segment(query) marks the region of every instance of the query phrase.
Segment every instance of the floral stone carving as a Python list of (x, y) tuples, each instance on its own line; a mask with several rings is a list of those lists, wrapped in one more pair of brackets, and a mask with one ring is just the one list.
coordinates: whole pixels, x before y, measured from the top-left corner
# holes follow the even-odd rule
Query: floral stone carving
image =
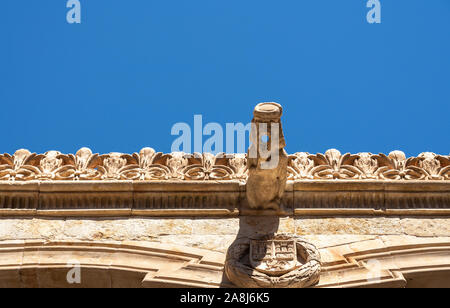
[[(254, 191), (247, 195), (249, 202), (256, 208), (278, 208), (279, 197), (283, 190), (284, 178), (287, 172), (287, 179), (295, 181), (314, 180), (355, 180), (359, 181), (370, 180), (393, 181), (450, 181), (450, 156), (426, 152), (407, 158), (403, 151), (392, 151), (389, 155), (368, 153), (344, 154), (335, 149), (330, 149), (324, 154), (310, 154), (302, 151), (285, 157), (283, 136), (280, 133), (279, 165), (274, 169), (261, 169), (261, 165), (266, 159), (259, 157), (250, 159), (248, 154), (220, 154), (198, 153), (190, 154), (179, 152), (165, 154), (150, 148), (143, 148), (139, 153), (127, 154), (120, 153), (94, 154), (89, 148), (82, 148), (74, 154), (64, 154), (57, 151), (49, 151), (43, 154), (36, 154), (24, 149), (16, 151), (13, 155), (0, 153), (0, 181), (90, 181), (94, 180), (119, 181), (123, 180), (144, 181), (225, 181), (236, 180), (248, 184), (247, 188)], [(257, 193), (258, 188), (265, 192), (264, 196)]]
[(229, 280), (238, 287), (253, 288), (303, 288), (313, 286), (319, 282), (321, 268), (320, 253), (314, 245), (305, 241), (299, 237), (286, 234), (274, 234), (256, 238), (244, 238), (236, 240), (229, 248), (227, 254), (227, 259), (225, 265), (225, 272)]

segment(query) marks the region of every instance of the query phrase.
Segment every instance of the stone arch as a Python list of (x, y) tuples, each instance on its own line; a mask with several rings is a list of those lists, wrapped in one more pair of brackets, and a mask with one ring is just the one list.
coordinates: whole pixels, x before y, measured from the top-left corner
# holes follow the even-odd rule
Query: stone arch
[(450, 238), (421, 238), (405, 236), (383, 236), (375, 239), (321, 249), (323, 267), (319, 287), (450, 287)]
[[(219, 287), (223, 285), (222, 278), (223, 258), (222, 254), (195, 248), (155, 243), (129, 242), (81, 242), (5, 241), (0, 243), (0, 287)], [(80, 270), (80, 283), (68, 283), (67, 278), (68, 272), (77, 266)]]
[[(149, 242), (131, 242), (57, 241), (47, 242), (39, 240), (0, 241), (0, 287), (214, 287), (233, 287), (223, 274), (223, 268), (225, 257), (223, 253), (189, 247)], [(380, 238), (319, 249), (322, 259), (322, 271), (319, 284), (315, 287), (323, 288), (330, 287), (450, 287), (450, 238), (420, 238), (404, 236), (385, 236)], [(66, 279), (67, 273), (74, 267), (69, 263), (74, 260), (79, 261), (81, 273), (81, 284), (69, 284)]]

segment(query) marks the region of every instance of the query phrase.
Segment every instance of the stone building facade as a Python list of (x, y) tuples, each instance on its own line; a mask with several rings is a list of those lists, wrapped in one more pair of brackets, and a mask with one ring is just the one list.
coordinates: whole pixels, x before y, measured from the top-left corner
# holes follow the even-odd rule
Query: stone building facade
[[(334, 148), (323, 154), (298, 153), (287, 155), (286, 179), (273, 185), (282, 185), (282, 195), (275, 208), (256, 208), (249, 203), (248, 189), (260, 191), (263, 198), (267, 192), (258, 186), (248, 186), (249, 166), (247, 154), (215, 155), (206, 153), (187, 156), (182, 153), (162, 154), (148, 147), (135, 154), (112, 153), (104, 155), (93, 154), (89, 149), (83, 148), (73, 155), (52, 151), (38, 155), (19, 149), (14, 155), (0, 154), (0, 287), (231, 287), (235, 286), (284, 287), (450, 287), (450, 157), (427, 152), (407, 159), (402, 151), (394, 151), (387, 155), (366, 153), (342, 154)], [(69, 283), (68, 272), (76, 263), (81, 271), (81, 283)]]

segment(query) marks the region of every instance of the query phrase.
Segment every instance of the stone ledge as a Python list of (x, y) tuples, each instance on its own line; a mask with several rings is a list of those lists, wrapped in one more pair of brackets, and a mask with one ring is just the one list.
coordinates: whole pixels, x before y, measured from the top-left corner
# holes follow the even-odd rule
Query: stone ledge
[(255, 216), (220, 218), (173, 217), (169, 218), (157, 217), (117, 217), (112, 218), (84, 217), (7, 217), (0, 219), (0, 241), (18, 240), (67, 241), (92, 241), (101, 242), (129, 240), (168, 243), (201, 248), (224, 253), (229, 246), (236, 238), (257, 236), (269, 233), (287, 233), (300, 236), (322, 248), (336, 247), (342, 244), (349, 244), (366, 240), (381, 239), (385, 242), (385, 236), (390, 238), (389, 246), (405, 245), (398, 241), (406, 239), (418, 241), (418, 236), (424, 241), (432, 242), (434, 238), (450, 237), (450, 219), (446, 218), (426, 217), (405, 218), (397, 217), (337, 217), (329, 218), (307, 217), (259, 217)]
[(403, 216), (420, 215), (448, 216), (450, 209), (450, 181), (413, 181), (405, 182), (391, 181), (327, 180), (309, 180), (305, 181), (288, 181), (279, 211), (251, 210), (247, 205), (245, 185), (237, 181), (166, 181), (86, 181), (82, 182), (66, 181), (0, 182), (0, 216), (28, 215), (49, 216), (137, 216), (201, 216), (272, 215), (281, 216), (304, 215), (312, 216), (341, 215), (367, 215), (386, 216), (399, 215)]

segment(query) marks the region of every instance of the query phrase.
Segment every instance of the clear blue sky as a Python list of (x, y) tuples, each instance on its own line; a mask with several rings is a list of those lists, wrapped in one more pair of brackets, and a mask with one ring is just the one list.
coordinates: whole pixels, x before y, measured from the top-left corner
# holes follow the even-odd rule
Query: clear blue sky
[(395, 149), (404, 150), (409, 156), (430, 150), (447, 156), (450, 151), (450, 0), (382, 0), (382, 24), (368, 24), (366, 20), (366, 0), (285, 0), (281, 1), (253, 0), (82, 0), (82, 24), (66, 23), (66, 0), (2, 0), (0, 4), (0, 119), (2, 126), (0, 152), (13, 152), (22, 146), (36, 153), (54, 149), (67, 153), (86, 145), (96, 152), (136, 152), (146, 145), (167, 153), (175, 137), (170, 135), (171, 126), (177, 122), (193, 123), (193, 114), (202, 114), (204, 122), (250, 122), (254, 105), (264, 101), (276, 101), (284, 106), (283, 124), (289, 152), (305, 151), (316, 153), (334, 147), (344, 152), (388, 152)]

